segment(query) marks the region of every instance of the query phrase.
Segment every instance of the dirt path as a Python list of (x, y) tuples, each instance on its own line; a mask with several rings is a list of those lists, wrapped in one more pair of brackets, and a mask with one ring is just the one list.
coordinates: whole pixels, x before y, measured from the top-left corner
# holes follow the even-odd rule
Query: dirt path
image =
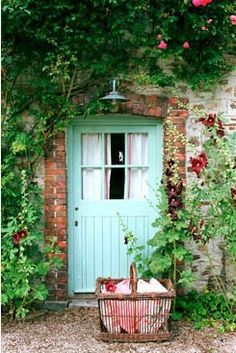
[(206, 329), (203, 331), (198, 331), (194, 330), (191, 324), (186, 322), (180, 322), (173, 325), (173, 339), (167, 342), (157, 343), (108, 343), (97, 341), (95, 336), (99, 329), (98, 322), (98, 310), (95, 308), (80, 308), (65, 310), (64, 312), (50, 313), (27, 321), (2, 325), (2, 353), (80, 353), (84, 352), (89, 353), (126, 353), (130, 352), (139, 353), (236, 353), (236, 333), (232, 333), (220, 334), (212, 329)]

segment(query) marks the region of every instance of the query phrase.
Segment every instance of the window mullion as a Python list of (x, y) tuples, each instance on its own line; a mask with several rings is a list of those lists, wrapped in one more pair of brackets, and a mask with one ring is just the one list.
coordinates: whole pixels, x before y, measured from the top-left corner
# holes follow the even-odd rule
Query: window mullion
[(104, 189), (106, 188), (104, 188), (105, 184), (104, 186), (105, 180), (105, 167), (104, 169), (105, 161), (105, 140), (104, 133), (102, 133), (101, 151), (101, 175), (102, 173), (101, 178), (102, 185), (101, 188), (101, 198), (104, 199), (105, 199), (105, 193)]
[(124, 199), (128, 199), (128, 170), (127, 166), (128, 162), (128, 135), (129, 134), (125, 133), (125, 159), (124, 163), (125, 173), (125, 177), (124, 194)]

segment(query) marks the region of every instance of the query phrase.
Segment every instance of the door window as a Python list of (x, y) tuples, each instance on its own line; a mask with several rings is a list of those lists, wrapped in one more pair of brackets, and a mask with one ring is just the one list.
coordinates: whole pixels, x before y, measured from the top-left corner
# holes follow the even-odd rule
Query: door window
[(148, 189), (147, 185), (148, 177), (148, 133), (119, 133), (103, 134), (99, 133), (97, 134), (82, 134), (81, 140), (82, 152), (82, 199), (87, 200), (114, 199), (142, 199), (146, 197)]

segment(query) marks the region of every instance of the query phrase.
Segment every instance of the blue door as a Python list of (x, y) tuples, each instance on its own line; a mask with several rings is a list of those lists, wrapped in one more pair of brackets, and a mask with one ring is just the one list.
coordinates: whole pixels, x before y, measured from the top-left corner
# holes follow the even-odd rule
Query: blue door
[(98, 116), (79, 121), (68, 129), (67, 139), (68, 143), (68, 180), (69, 216), (69, 288), (70, 294), (90, 292), (94, 291), (96, 278), (100, 276), (105, 277), (119, 278), (128, 276), (131, 259), (127, 254), (127, 246), (124, 241), (124, 237), (119, 222), (119, 215), (138, 240), (138, 245), (143, 245), (153, 236), (154, 230), (151, 225), (155, 215), (148, 203), (155, 201), (153, 189), (160, 180), (162, 171), (162, 124), (158, 120), (129, 116), (108, 116), (104, 118)]

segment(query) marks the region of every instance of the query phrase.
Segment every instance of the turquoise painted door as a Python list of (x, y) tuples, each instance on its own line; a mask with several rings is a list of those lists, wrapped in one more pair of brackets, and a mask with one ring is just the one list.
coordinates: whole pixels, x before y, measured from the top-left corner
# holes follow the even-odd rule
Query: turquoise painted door
[(123, 221), (138, 239), (138, 244), (143, 245), (153, 236), (154, 230), (151, 225), (155, 215), (148, 203), (153, 200), (154, 193), (152, 189), (160, 181), (162, 168), (162, 125), (155, 120), (129, 117), (115, 117), (110, 116), (105, 119), (99, 118), (90, 118), (71, 126), (68, 130), (68, 164), (69, 198), (69, 279), (70, 294), (90, 292), (94, 291), (96, 278), (100, 276), (105, 277), (119, 278), (128, 276), (131, 259), (127, 254), (127, 248), (119, 221), (118, 213)]

